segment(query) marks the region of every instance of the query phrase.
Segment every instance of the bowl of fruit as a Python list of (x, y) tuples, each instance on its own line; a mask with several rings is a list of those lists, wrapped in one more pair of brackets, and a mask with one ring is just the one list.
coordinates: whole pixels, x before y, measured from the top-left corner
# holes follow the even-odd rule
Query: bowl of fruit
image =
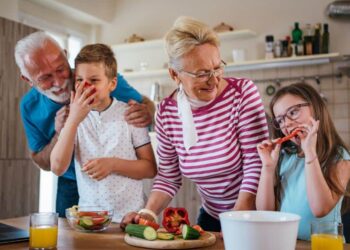
[(106, 209), (102, 207), (94, 206), (75, 206), (66, 209), (66, 217), (69, 224), (73, 229), (82, 232), (99, 232), (107, 229), (110, 224), (112, 220), (113, 214), (113, 210), (109, 209)]

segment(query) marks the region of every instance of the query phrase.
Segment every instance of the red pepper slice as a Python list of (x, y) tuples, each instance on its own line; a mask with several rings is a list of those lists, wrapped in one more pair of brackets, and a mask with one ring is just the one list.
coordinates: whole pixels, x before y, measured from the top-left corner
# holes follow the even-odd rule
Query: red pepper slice
[(138, 224), (143, 225), (150, 226), (156, 230), (159, 229), (160, 225), (155, 222), (149, 220), (143, 219), (145, 218), (141, 218), (140, 217), (139, 222)]
[(163, 219), (162, 224), (166, 230), (170, 233), (172, 233), (181, 232), (180, 228), (182, 224), (185, 224), (190, 225), (190, 223), (188, 217), (188, 213), (186, 209), (184, 208), (177, 208), (169, 207), (164, 210), (163, 215)]
[(284, 142), (289, 140), (293, 138), (302, 130), (299, 129), (294, 130), (293, 132), (286, 136), (279, 139), (274, 143), (278, 144), (282, 144)]

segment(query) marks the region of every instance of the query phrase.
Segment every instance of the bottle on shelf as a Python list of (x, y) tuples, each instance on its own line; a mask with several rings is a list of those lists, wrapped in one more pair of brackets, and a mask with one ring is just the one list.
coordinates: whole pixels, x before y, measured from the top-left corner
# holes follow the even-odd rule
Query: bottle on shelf
[(301, 39), (298, 43), (298, 44), (295, 45), (295, 53), (297, 56), (301, 56), (304, 55), (304, 45), (302, 40)]
[(282, 50), (281, 45), (281, 41), (279, 40), (277, 40), (274, 45), (274, 57), (277, 58), (281, 57), (281, 52)]
[(326, 22), (323, 26), (322, 43), (321, 49), (321, 53), (329, 53), (329, 34), (328, 25)]
[(288, 50), (287, 48), (288, 53), (288, 57), (292, 56), (293, 52), (293, 48), (291, 38), (290, 36), (286, 36), (286, 40), (288, 43)]
[(295, 21), (294, 28), (292, 31), (292, 43), (297, 44), (302, 40), (302, 35), (303, 35), (302, 31), (299, 27), (299, 23)]
[(316, 24), (315, 26), (315, 30), (313, 40), (313, 54), (320, 54), (321, 48), (321, 24)]
[(313, 51), (312, 46), (313, 48), (313, 31), (311, 27), (311, 24), (306, 24), (304, 31), (304, 55), (312, 55)]
[(265, 46), (265, 59), (273, 59), (274, 57), (273, 48), (274, 50), (274, 36), (272, 35), (267, 35), (265, 38), (266, 43)]
[(281, 57), (288, 57), (288, 41), (286, 40), (282, 40), (282, 46)]

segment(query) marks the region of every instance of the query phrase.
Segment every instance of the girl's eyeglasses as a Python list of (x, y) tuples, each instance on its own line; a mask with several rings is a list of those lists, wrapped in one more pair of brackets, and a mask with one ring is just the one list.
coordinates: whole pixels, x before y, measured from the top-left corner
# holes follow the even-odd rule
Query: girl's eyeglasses
[(304, 107), (311, 105), (308, 103), (300, 103), (302, 104), (297, 104), (290, 107), (289, 107), (284, 115), (280, 115), (273, 120), (273, 124), (274, 128), (279, 129), (283, 129), (285, 126), (285, 119), (286, 117), (291, 120), (296, 120), (300, 117), (301, 113), (301, 108)]

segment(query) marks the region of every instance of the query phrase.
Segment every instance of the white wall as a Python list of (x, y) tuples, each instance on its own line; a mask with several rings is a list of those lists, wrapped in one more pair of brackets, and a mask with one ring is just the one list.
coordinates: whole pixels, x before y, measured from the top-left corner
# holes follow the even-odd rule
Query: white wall
[(18, 20), (17, 17), (18, 1), (16, 0), (0, 0), (0, 17), (4, 17), (4, 18), (16, 21)]
[(175, 1), (167, 0), (117, 0), (116, 8), (117, 10), (114, 20), (109, 24), (102, 25), (101, 33), (98, 40), (110, 44), (122, 43), (124, 39), (135, 33), (147, 39), (157, 39), (162, 37), (171, 26), (176, 18), (181, 15), (185, 15), (192, 16), (205, 22), (212, 27), (222, 22), (229, 24), (237, 29), (251, 29), (256, 31), (260, 36), (258, 40), (261, 52), (259, 58), (263, 57), (264, 43), (265, 35), (272, 34), (277, 38), (283, 38), (289, 34), (295, 21), (299, 21), (301, 24), (310, 23), (329, 23), (331, 36), (330, 50), (334, 52), (339, 52), (343, 54), (350, 54), (350, 20), (345, 21), (341, 21), (328, 18), (325, 13), (326, 6), (333, 0), (265, 0), (261, 1), (253, 0), (222, 0), (218, 1), (208, 0), (179, 0)]

